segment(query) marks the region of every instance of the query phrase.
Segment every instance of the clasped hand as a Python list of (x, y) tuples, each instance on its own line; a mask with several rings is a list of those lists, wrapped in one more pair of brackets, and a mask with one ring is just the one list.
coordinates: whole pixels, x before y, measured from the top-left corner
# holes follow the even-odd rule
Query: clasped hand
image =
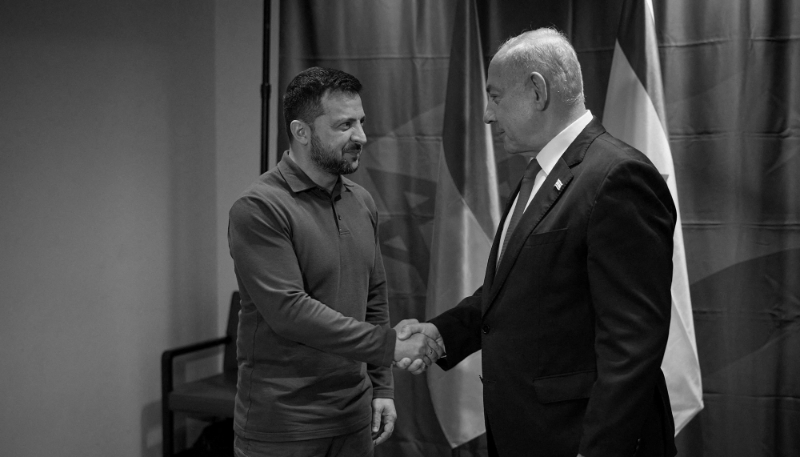
[(416, 375), (423, 372), (445, 354), (444, 343), (436, 327), (429, 323), (420, 323), (415, 319), (407, 319), (402, 321), (395, 326), (397, 337), (394, 358), (395, 366), (409, 371)]

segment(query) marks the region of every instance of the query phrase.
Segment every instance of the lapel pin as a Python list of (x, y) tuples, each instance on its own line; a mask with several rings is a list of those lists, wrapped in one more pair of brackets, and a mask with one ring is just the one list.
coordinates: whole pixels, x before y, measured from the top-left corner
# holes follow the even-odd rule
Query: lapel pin
[(560, 191), (563, 185), (559, 178), (555, 184), (555, 186), (556, 190)]

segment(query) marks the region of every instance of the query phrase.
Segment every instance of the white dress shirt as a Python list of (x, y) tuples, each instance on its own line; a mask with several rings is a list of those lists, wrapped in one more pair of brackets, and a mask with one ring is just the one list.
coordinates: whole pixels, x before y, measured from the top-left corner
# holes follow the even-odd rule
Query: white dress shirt
[[(552, 171), (555, 165), (566, 150), (589, 123), (592, 119), (591, 111), (587, 110), (584, 114), (563, 130), (546, 144), (542, 149), (532, 160), (538, 160), (541, 169), (536, 176), (533, 189), (529, 198), (525, 205), (526, 211), (528, 206), (547, 177)], [(514, 201), (504, 222), (499, 246), (503, 246), (504, 240), (507, 234), (508, 225), (511, 219), (510, 215), (514, 213), (515, 207), (519, 203), (517, 194)]]

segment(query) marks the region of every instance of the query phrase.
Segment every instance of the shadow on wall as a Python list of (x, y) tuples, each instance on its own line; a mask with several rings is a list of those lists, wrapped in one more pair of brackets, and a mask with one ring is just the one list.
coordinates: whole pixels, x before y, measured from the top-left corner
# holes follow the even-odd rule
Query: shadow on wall
[[(163, 46), (169, 49), (169, 62), (165, 67), (163, 94), (165, 103), (169, 151), (170, 236), (168, 318), (166, 325), (166, 345), (151, 357), (152, 366), (160, 367), (160, 351), (217, 336), (216, 239), (216, 178), (215, 57), (215, 5), (203, 2), (192, 4), (178, 2), (163, 6), (170, 14), (163, 15), (171, 22), (167, 26), (175, 31), (164, 38)], [(162, 452), (161, 419), (161, 401), (154, 401), (143, 406), (141, 416), (142, 456), (160, 456)], [(174, 362), (174, 380), (176, 384), (208, 375), (219, 370), (220, 358), (209, 356), (219, 352), (205, 351)], [(190, 446), (205, 424), (177, 415), (175, 423), (175, 449), (180, 451)], [(160, 397), (160, 370), (156, 369), (153, 381)]]

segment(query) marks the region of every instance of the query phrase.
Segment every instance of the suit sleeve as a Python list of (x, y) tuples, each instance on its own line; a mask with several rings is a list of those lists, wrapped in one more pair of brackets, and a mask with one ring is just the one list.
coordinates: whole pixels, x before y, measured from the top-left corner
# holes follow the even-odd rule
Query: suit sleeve
[(436, 326), (443, 340), (447, 353), (447, 357), (439, 359), (437, 364), (445, 370), (449, 370), (473, 353), (481, 349), (481, 306), (482, 286), (472, 295), (465, 298), (455, 307), (428, 321)]
[(676, 216), (676, 211), (666, 184), (653, 166), (647, 162), (630, 160), (614, 166), (606, 176), (596, 198), (587, 227), (587, 266), (591, 295), (595, 316), (595, 348), (598, 372), (585, 415), (580, 450), (583, 455), (592, 456), (632, 455), (645, 417), (651, 407), (666, 346), (670, 324), (673, 238)]
[[(393, 359), (395, 340), (395, 331), (388, 327), (388, 310), (385, 310), (386, 326), (361, 321), (344, 315), (308, 295), (304, 287), (304, 279), (293, 246), (286, 213), (263, 200), (243, 196), (231, 207), (228, 233), (230, 249), (237, 275), (253, 300), (256, 307), (275, 333), (287, 339), (333, 354), (379, 366), (390, 367)], [(375, 299), (374, 308), (379, 300)]]

